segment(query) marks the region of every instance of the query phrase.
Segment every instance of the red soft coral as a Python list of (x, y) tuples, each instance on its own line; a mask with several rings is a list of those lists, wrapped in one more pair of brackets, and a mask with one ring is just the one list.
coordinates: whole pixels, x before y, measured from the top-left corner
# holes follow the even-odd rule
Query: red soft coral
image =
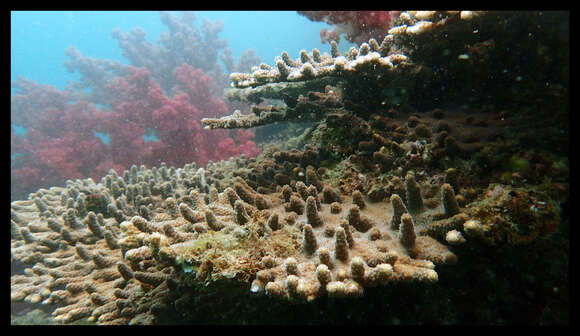
[(390, 26), (392, 19), (400, 13), (399, 11), (299, 11), (298, 13), (305, 16), (312, 21), (323, 22), (334, 26), (334, 30), (321, 29), (320, 34), (322, 43), (333, 40), (339, 42), (340, 36), (343, 32), (347, 41), (359, 44), (366, 42), (371, 38), (375, 38), (380, 43), (384, 38)]
[[(24, 192), (31, 192), (40, 187), (63, 184), (66, 179), (93, 177), (97, 181), (113, 167), (118, 173), (134, 164), (150, 166), (158, 165), (162, 162), (172, 166), (181, 166), (192, 161), (203, 167), (210, 160), (214, 161), (240, 155), (253, 156), (261, 152), (252, 140), (254, 134), (250, 131), (204, 130), (199, 120), (207, 116), (218, 117), (229, 113), (226, 104), (211, 94), (212, 79), (200, 70), (184, 64), (173, 71), (178, 83), (172, 90), (173, 97), (166, 96), (160, 86), (151, 78), (147, 69), (129, 67), (127, 76), (114, 78), (107, 86), (111, 93), (108, 108), (97, 109), (94, 105), (81, 101), (62, 102), (64, 94), (60, 96), (52, 87), (34, 85), (28, 82), (23, 82), (31, 89), (28, 105), (26, 94), (18, 95), (18, 110), (25, 111), (28, 116), (20, 119), (28, 129), (25, 136), (12, 134), (12, 183), (18, 187), (11, 189), (22, 198)], [(96, 131), (109, 137), (108, 144), (95, 137)], [(143, 135), (153, 133), (157, 136), (157, 141), (146, 141)], [(34, 116), (30, 106), (38, 107)], [(46, 97), (51, 97), (52, 101), (46, 101)], [(44, 102), (46, 106), (38, 106)]]

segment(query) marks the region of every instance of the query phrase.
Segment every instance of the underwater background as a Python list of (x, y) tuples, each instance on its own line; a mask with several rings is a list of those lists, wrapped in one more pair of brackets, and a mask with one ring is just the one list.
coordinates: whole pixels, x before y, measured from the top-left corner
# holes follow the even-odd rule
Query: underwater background
[[(129, 34), (134, 29), (138, 29), (145, 43), (156, 44), (161, 34), (170, 31), (168, 22), (161, 19), (159, 12), (151, 11), (12, 11), (11, 16), (11, 82), (21, 78), (62, 91), (68, 84), (86, 81), (89, 71), (74, 65), (65, 66), (65, 63), (77, 60), (77, 64), (86, 63), (89, 59), (113, 61), (125, 65), (142, 66), (138, 60), (125, 57), (120, 40), (113, 37), (113, 31), (118, 30)], [(223, 71), (222, 77), (228, 70), (218, 54), (227, 50), (226, 54), (236, 63), (242, 53), (247, 52), (247, 64), (271, 61), (287, 47), (297, 50), (304, 48), (324, 48), (318, 32), (331, 26), (322, 22), (314, 22), (292, 11), (202, 11), (185, 14), (187, 23), (180, 29), (193, 29), (186, 32), (175, 31), (171, 34), (191, 34), (189, 38), (200, 39), (202, 34), (208, 34), (205, 38), (208, 44), (217, 41), (214, 46), (207, 45), (207, 58)], [(58, 179), (52, 174), (33, 173), (26, 169), (17, 171), (25, 175), (19, 180), (14, 181), (10, 198), (20, 197), (42, 186), (49, 186), (72, 177), (81, 177), (78, 171), (71, 171)], [(24, 159), (21, 151), (12, 150), (12, 165), (29, 167), (30, 160)], [(24, 135), (27, 129), (23, 122), (19, 124), (17, 118), (12, 118), (11, 128), (15, 135)], [(155, 131), (148, 128), (143, 136), (146, 141), (158, 141)], [(94, 132), (94, 136), (109, 145), (108, 132)], [(164, 12), (166, 16), (170, 15), (178, 22), (181, 12)], [(92, 91), (91, 84), (83, 83), (82, 90), (88, 92)], [(19, 93), (18, 85), (12, 85), (10, 94)], [(97, 106), (107, 105), (107, 100), (93, 101)], [(86, 169), (81, 170), (84, 175), (97, 176)], [(344, 42), (342, 48), (346, 50), (352, 43)], [(29, 187), (23, 187), (21, 183), (27, 183)], [(178, 58), (183, 56), (165, 55)], [(45, 162), (51, 157), (43, 157)], [(204, 54), (203, 49), (196, 53)], [(101, 75), (93, 73), (95, 77)]]
[(129, 325), (206, 324), (569, 325), (569, 13), (564, 11), (208, 11), (180, 12), (118, 11), (11, 11), (11, 324), (106, 324)]
[[(160, 19), (158, 11), (15, 11), (11, 14), (11, 81), (21, 76), (40, 83), (52, 85), (61, 90), (65, 87), (67, 81), (73, 81), (79, 79), (79, 73), (68, 73), (62, 64), (67, 58), (65, 51), (69, 46), (73, 46), (89, 57), (114, 60), (130, 65), (130, 60), (122, 56), (122, 51), (111, 35), (112, 30), (116, 28), (126, 32), (137, 27), (143, 28), (148, 41), (155, 43), (161, 33), (168, 30)], [(223, 22), (223, 28), (219, 34), (219, 38), (227, 41), (227, 46), (233, 51), (233, 56), (236, 60), (244, 50), (253, 49), (263, 61), (270, 62), (285, 49), (294, 50), (318, 48), (323, 50), (318, 31), (331, 26), (322, 22), (313, 22), (293, 11), (198, 11), (193, 13), (195, 17), (194, 25), (199, 28), (203, 19), (212, 21), (219, 20)], [(179, 11), (172, 14), (179, 16)], [(38, 59), (42, 54), (42, 62)]]

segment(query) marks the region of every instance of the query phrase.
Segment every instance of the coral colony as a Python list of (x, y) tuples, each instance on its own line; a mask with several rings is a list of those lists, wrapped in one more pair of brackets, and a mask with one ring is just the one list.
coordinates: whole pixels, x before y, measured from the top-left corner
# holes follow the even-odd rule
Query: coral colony
[[(205, 73), (184, 64), (172, 71), (176, 94), (168, 98), (148, 70), (133, 68), (110, 84), (115, 94), (111, 112), (92, 110), (85, 105), (63, 103), (62, 94), (24, 82), (29, 101), (44, 105), (46, 99), (55, 108), (27, 121), (38, 136), (23, 146), (48, 146), (44, 156), (73, 146), (81, 135), (72, 133), (62, 146), (42, 128), (51, 114), (60, 116), (59, 123), (74, 123), (81, 130), (95, 120), (109, 120), (101, 131), (111, 133), (111, 162), (120, 166), (99, 179), (66, 180), (66, 187), (43, 188), (11, 204), (11, 257), (28, 267), (11, 278), (11, 300), (54, 305), (53, 320), (66, 324), (79, 320), (101, 324), (162, 324), (164, 314), (172, 310), (183, 316), (239, 291), (289, 305), (361, 298), (370, 290), (412, 283), (438, 286), (444, 269), (465, 269), (477, 264), (461, 257), (467, 250), (482, 251), (531, 246), (557, 232), (561, 217), (560, 205), (568, 196), (568, 173), (560, 147), (554, 147), (555, 129), (542, 130), (543, 138), (531, 142), (535, 150), (522, 150), (520, 145), (541, 127), (558, 123), (564, 116), (548, 99), (565, 96), (560, 86), (537, 95), (538, 110), (488, 112), (495, 108), (484, 98), (472, 112), (436, 106), (459, 97), (454, 88), (497, 94), (480, 81), (482, 68), (495, 72), (497, 56), (492, 53), (510, 40), (511, 24), (529, 19), (535, 13), (439, 12), (408, 11), (383, 20), (389, 24), (382, 42), (372, 38), (343, 54), (339, 52), (335, 41), (330, 41), (330, 53), (300, 51), (297, 60), (284, 51), (271, 65), (261, 64), (248, 72), (231, 72), (231, 87), (223, 94), (228, 100), (252, 103), (251, 110), (226, 116), (226, 104), (210, 94)], [(316, 124), (286, 149), (268, 145), (259, 156), (249, 134), (239, 130), (235, 139), (225, 137), (220, 129), (249, 128), (277, 122), (313, 120)], [(442, 90), (446, 75), (432, 72), (428, 60), (447, 51), (454, 55), (448, 73), (469, 71), (473, 75), (455, 79), (463, 82)], [(51, 174), (66, 168), (80, 176), (82, 164), (97, 167), (99, 162), (81, 162), (67, 159), (53, 167), (32, 167)], [(147, 146), (135, 138), (148, 128), (155, 129), (162, 144), (172, 144), (175, 151)], [(404, 106), (414, 103), (431, 107), (420, 113)], [(483, 42), (473, 36), (475, 28), (488, 30)], [(279, 99), (280, 105), (265, 105), (264, 99)], [(225, 161), (216, 161), (242, 153), (247, 155)], [(539, 56), (530, 67), (546, 62)], [(538, 88), (524, 87), (523, 96)], [(454, 38), (439, 41), (441, 33)], [(470, 60), (457, 58), (467, 52)], [(478, 278), (486, 266), (479, 265)], [(154, 158), (167, 161), (155, 165)], [(432, 93), (441, 99), (434, 103)], [(33, 98), (38, 89), (42, 97)]]

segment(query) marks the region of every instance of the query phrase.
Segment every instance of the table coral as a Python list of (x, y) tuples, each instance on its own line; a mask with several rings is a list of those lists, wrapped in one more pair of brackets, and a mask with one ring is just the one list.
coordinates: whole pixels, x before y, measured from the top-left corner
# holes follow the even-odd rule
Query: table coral
[[(312, 300), (319, 296), (346, 297), (363, 295), (365, 287), (400, 281), (437, 281), (436, 264), (456, 264), (456, 257), (445, 245), (428, 236), (430, 227), (445, 227), (444, 192), (434, 193), (442, 195), (441, 206), (411, 216), (399, 197), (394, 195), (389, 203), (365, 201), (364, 197), (339, 194), (321, 181), (321, 190), (309, 192), (302, 181), (277, 187), (278, 192), (263, 194), (257, 192), (240, 178), (233, 179), (233, 187), (221, 191), (203, 186), (207, 173), (192, 166), (176, 169), (163, 167), (152, 170), (132, 168), (123, 178), (113, 172), (96, 184), (90, 180), (70, 182), (67, 188), (43, 189), (32, 195), (31, 200), (12, 202), (12, 257), (32, 266), (24, 275), (15, 275), (12, 280), (12, 299), (61, 305), (53, 314), (58, 321), (67, 322), (86, 317), (99, 323), (128, 323), (143, 318), (143, 314), (155, 315), (143, 295), (148, 292), (166, 298), (171, 297), (170, 280), (189, 286), (199, 282), (209, 284), (229, 279), (237, 281), (251, 290), (295, 301)], [(86, 210), (86, 198), (99, 194), (109, 205), (95, 212)], [(304, 201), (306, 210), (297, 215), (287, 198)], [(393, 226), (393, 205), (402, 214), (400, 227)], [(187, 187), (188, 177), (200, 176), (200, 185)], [(158, 186), (167, 182), (175, 186), (169, 195)], [(122, 185), (122, 191), (113, 197), (112, 185)], [(145, 220), (138, 204), (150, 211)], [(351, 210), (332, 211), (332, 205)], [(175, 199), (181, 203), (177, 212)], [(57, 288), (66, 283), (64, 291)], [(138, 302), (127, 298), (142, 298)]]
[[(53, 314), (58, 321), (69, 322), (82, 318), (88, 318), (99, 323), (127, 323), (141, 313), (152, 313), (145, 308), (126, 301), (152, 290), (166, 292), (165, 283), (171, 279), (182, 283), (219, 281), (223, 279), (235, 279), (255, 291), (260, 291), (294, 300), (311, 300), (328, 292), (332, 296), (360, 296), (365, 286), (383, 285), (391, 281), (432, 281), (437, 279), (433, 263), (448, 263), (452, 253), (435, 241), (418, 237), (409, 242), (408, 233), (402, 235), (388, 226), (392, 211), (389, 203), (367, 204), (357, 212), (357, 220), (377, 229), (371, 232), (355, 224), (351, 212), (332, 213), (329, 201), (340, 200), (340, 208), (365, 201), (345, 195), (322, 198), (322, 192), (300, 194), (297, 187), (291, 188), (292, 196), (306, 202), (306, 211), (297, 216), (281, 193), (259, 194), (238, 178), (234, 189), (228, 188), (221, 193), (214, 189), (208, 194), (198, 188), (186, 188), (181, 176), (199, 174), (197, 170), (170, 169), (172, 174), (163, 167), (157, 171), (132, 169), (126, 180), (113, 172), (96, 185), (90, 180), (71, 182), (67, 188), (44, 189), (34, 194), (31, 200), (12, 202), (13, 257), (32, 266), (22, 275), (15, 275), (12, 280), (12, 299), (61, 305)], [(97, 213), (86, 210), (85, 198), (100, 193), (109, 205)], [(161, 190), (155, 186), (166, 181), (176, 185), (170, 197), (164, 199)], [(121, 184), (124, 190), (115, 198), (107, 185)], [(139, 204), (150, 210), (149, 219), (143, 219)], [(174, 199), (180, 199), (179, 213), (171, 205)], [(402, 232), (414, 231), (413, 226), (402, 225)], [(118, 218), (110, 212), (115, 208), (122, 212)], [(411, 220), (411, 216), (403, 214), (403, 224)], [(139, 190), (136, 195), (128, 195), (137, 185)], [(329, 268), (317, 271), (319, 264)], [(409, 255), (421, 255), (418, 260)]]

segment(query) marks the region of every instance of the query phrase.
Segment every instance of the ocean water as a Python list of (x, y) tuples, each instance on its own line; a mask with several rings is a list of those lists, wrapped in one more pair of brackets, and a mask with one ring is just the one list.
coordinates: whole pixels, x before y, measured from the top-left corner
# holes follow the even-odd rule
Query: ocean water
[[(78, 74), (68, 73), (61, 63), (66, 60), (65, 49), (70, 46), (74, 46), (84, 55), (90, 57), (115, 60), (128, 64), (128, 60), (123, 57), (116, 40), (111, 37), (112, 30), (118, 28), (124, 32), (129, 32), (132, 28), (141, 27), (145, 31), (148, 42), (155, 43), (161, 33), (168, 30), (159, 18), (159, 13), (154, 11), (12, 11), (11, 16), (11, 81), (21, 76), (40, 83), (52, 85), (59, 89), (63, 89), (67, 82), (78, 79)], [(297, 57), (300, 50), (317, 48), (323, 51), (329, 51), (329, 45), (320, 43), (319, 29), (330, 28), (328, 24), (311, 21), (293, 11), (194, 11), (196, 27), (200, 27), (203, 18), (213, 21), (219, 20), (224, 23), (223, 29), (218, 38), (227, 40), (227, 45), (232, 51), (235, 59), (245, 50), (253, 48), (264, 63), (273, 64), (275, 57), (285, 50), (293, 57)], [(347, 48), (352, 45), (343, 42), (341, 47)], [(170, 12), (179, 17), (180, 12)]]

